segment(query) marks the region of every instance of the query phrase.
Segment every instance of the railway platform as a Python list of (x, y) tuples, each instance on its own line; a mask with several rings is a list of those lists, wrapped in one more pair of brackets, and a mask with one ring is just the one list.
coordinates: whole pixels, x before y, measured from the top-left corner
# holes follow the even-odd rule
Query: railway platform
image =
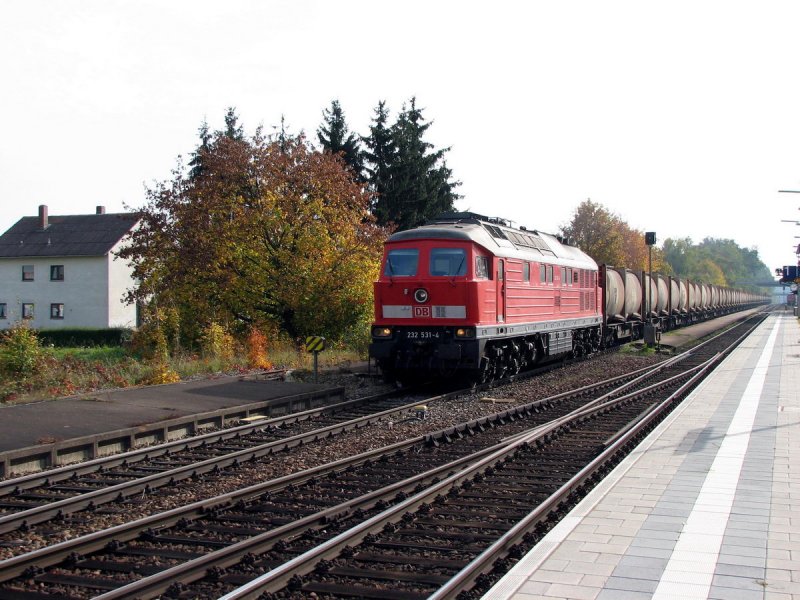
[(773, 312), (659, 427), (498, 582), (484, 596), (485, 600), (579, 599), (614, 600), (781, 600), (800, 599), (800, 519), (796, 508), (800, 500), (800, 326), (791, 312)]
[(143, 445), (167, 441), (201, 432), (206, 429), (226, 426), (251, 417), (268, 417), (316, 407), (345, 399), (345, 388), (294, 381), (269, 380), (257, 377), (222, 376), (215, 378), (152, 386), (94, 392), (68, 398), (0, 407), (0, 477), (25, 473), (134, 448)]

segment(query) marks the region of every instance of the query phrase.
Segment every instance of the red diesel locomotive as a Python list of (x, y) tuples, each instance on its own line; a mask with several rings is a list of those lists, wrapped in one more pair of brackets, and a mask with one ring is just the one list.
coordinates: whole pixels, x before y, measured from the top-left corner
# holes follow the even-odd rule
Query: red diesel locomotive
[[(370, 352), (387, 379), (406, 380), (463, 374), (480, 381), (512, 374), (546, 356), (587, 354), (623, 339), (635, 339), (642, 336), (643, 314), (656, 328), (666, 329), (696, 320), (725, 312), (739, 310), (764, 298), (715, 287), (718, 305), (711, 306), (712, 286), (707, 286), (709, 303), (693, 306), (677, 292), (674, 302), (667, 297), (662, 307), (652, 295), (647, 306), (659, 309), (643, 311), (643, 282), (650, 281), (654, 295), (662, 288), (642, 273), (637, 280), (629, 270), (600, 267), (590, 256), (554, 236), (541, 232), (512, 227), (507, 221), (469, 213), (447, 214), (425, 225), (393, 234), (386, 242), (380, 279), (374, 284), (375, 314)], [(700, 285), (669, 277), (671, 285), (680, 291), (696, 289), (700, 298)], [(719, 299), (731, 299), (725, 307)]]
[(601, 342), (602, 292), (598, 285), (598, 265), (579, 249), (562, 244), (555, 236), (511, 227), (506, 222), (468, 213), (443, 216), (430, 224), (393, 234), (386, 243), (380, 279), (374, 284), (375, 314), (370, 353), (387, 376), (403, 380), (424, 371), (448, 375), (464, 370), (483, 379), (516, 372), (543, 356), (571, 352), (582, 354), (598, 348)]

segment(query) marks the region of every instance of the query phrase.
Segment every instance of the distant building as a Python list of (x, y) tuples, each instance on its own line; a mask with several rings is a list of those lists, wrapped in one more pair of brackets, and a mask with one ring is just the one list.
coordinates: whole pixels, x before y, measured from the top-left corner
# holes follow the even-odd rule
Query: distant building
[(131, 267), (113, 254), (120, 246), (125, 235), (136, 226), (140, 216), (134, 213), (105, 214), (105, 207), (98, 206), (95, 214), (85, 215), (49, 216), (47, 205), (40, 205), (38, 216), (22, 218), (0, 237), (0, 329), (6, 329), (21, 320), (27, 320), (35, 329), (131, 327), (136, 325), (136, 307), (122, 302), (125, 292), (134, 285)]

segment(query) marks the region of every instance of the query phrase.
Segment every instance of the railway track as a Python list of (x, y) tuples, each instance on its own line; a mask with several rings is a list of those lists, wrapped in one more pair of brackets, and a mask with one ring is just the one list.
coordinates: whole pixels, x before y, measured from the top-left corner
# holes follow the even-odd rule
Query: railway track
[[(439, 532), (458, 531), (460, 559), (447, 553), (433, 562), (442, 573), (427, 576), (436, 590), (479, 552), (480, 544), (491, 545), (488, 538), (512, 527), (503, 520), (483, 525), (482, 512), (524, 516), (551, 492), (545, 486), (521, 505), (457, 516), (415, 517), (408, 507), (414, 497), (444, 498), (484, 484), (488, 467), (490, 496), (466, 502), (466, 506), (494, 506), (501, 483), (491, 478), (504, 462), (514, 463), (516, 455), (496, 454), (510, 447), (535, 457), (516, 469), (518, 475), (540, 468), (535, 485), (563, 486), (567, 476), (597, 455), (598, 445), (613, 445), (638, 427), (625, 425), (639, 418), (654, 397), (688, 389), (712, 359), (700, 358), (702, 353), (718, 356), (715, 339), (693, 352), (625, 382), (604, 382), (599, 391), (588, 388), (507, 411), (364, 455), (297, 474), (64, 543), (0, 563), (1, 596), (6, 597), (44, 598), (55, 592), (69, 598), (98, 597), (216, 597), (269, 569), (273, 580), (259, 583), (258, 592), (243, 589), (231, 594), (271, 593), (305, 597), (318, 588), (354, 587), (355, 567), (342, 565), (341, 549), (364, 540), (373, 545), (386, 524), (377, 525), (366, 534), (356, 533), (344, 544), (329, 542), (357, 529), (392, 505), (405, 507), (400, 517), (386, 517), (392, 522), (413, 521), (415, 528), (430, 520), (435, 533), (417, 534), (430, 542)], [(605, 442), (582, 435), (570, 438), (571, 430), (581, 431), (582, 425), (569, 425), (565, 420), (569, 414), (586, 422)], [(579, 439), (566, 445), (560, 458), (546, 459), (555, 439)], [(357, 559), (390, 571), (384, 559), (376, 559), (374, 548)], [(412, 556), (398, 569), (419, 571), (421, 558)], [(431, 512), (442, 500), (420, 500), (416, 507)], [(302, 555), (310, 566), (297, 569), (281, 566), (288, 561), (295, 564)], [(484, 531), (466, 543), (464, 536), (478, 524)], [(614, 414), (618, 420), (597, 428), (599, 418)], [(518, 496), (521, 480), (513, 479), (511, 498)], [(321, 558), (313, 553), (330, 546), (337, 549)], [(393, 597), (377, 583), (378, 597)], [(585, 461), (564, 460), (564, 451), (569, 458), (584, 454)], [(401, 542), (391, 541), (393, 555)], [(454, 481), (444, 492), (441, 482)], [(314, 571), (323, 578), (315, 584)], [(343, 578), (333, 585), (329, 578)]]
[(0, 482), (0, 533), (5, 533), (87, 509), (94, 510), (104, 504), (144, 493), (148, 494), (162, 486), (175, 484), (181, 480), (213, 472), (250, 461), (325, 437), (330, 437), (412, 409), (422, 397), (396, 392), (362, 398), (207, 434), (118, 455), (103, 458), (46, 472)]
[[(0, 535), (55, 520), (59, 528), (65, 517), (84, 510), (96, 511), (101, 506), (142, 495), (148, 495), (163, 486), (173, 486), (180, 481), (227, 469), (299, 446), (357, 429), (413, 411), (420, 404), (429, 405), (441, 399), (456, 397), (475, 390), (459, 390), (431, 397), (409, 390), (395, 390), (381, 394), (342, 402), (187, 438), (15, 478), (0, 481)], [(518, 377), (532, 377), (556, 368), (559, 364), (549, 364)], [(636, 373), (626, 375), (607, 384), (633, 377)]]
[(503, 448), (459, 472), (367, 520), (310, 547), (300, 542), (283, 554), (283, 564), (273, 566), (266, 574), (220, 597), (226, 600), (237, 600), (264, 596), (269, 598), (344, 597), (397, 598), (477, 598), (548, 531), (676, 405), (744, 337), (733, 333), (718, 337), (693, 355), (695, 365), (688, 364), (692, 377), (682, 384), (676, 376), (669, 385), (648, 387), (612, 400), (592, 403), (585, 408), (519, 437)]

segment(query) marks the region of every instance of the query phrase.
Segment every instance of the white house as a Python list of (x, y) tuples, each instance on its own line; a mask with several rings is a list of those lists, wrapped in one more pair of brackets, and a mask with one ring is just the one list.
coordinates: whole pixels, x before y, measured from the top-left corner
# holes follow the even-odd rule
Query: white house
[(134, 213), (106, 214), (104, 207), (98, 206), (95, 214), (85, 215), (49, 216), (47, 206), (41, 204), (38, 217), (23, 217), (0, 237), (0, 329), (6, 329), (23, 318), (35, 329), (132, 327), (136, 325), (136, 306), (123, 303), (124, 293), (134, 285), (131, 267), (114, 255), (128, 232), (136, 226), (139, 217)]

